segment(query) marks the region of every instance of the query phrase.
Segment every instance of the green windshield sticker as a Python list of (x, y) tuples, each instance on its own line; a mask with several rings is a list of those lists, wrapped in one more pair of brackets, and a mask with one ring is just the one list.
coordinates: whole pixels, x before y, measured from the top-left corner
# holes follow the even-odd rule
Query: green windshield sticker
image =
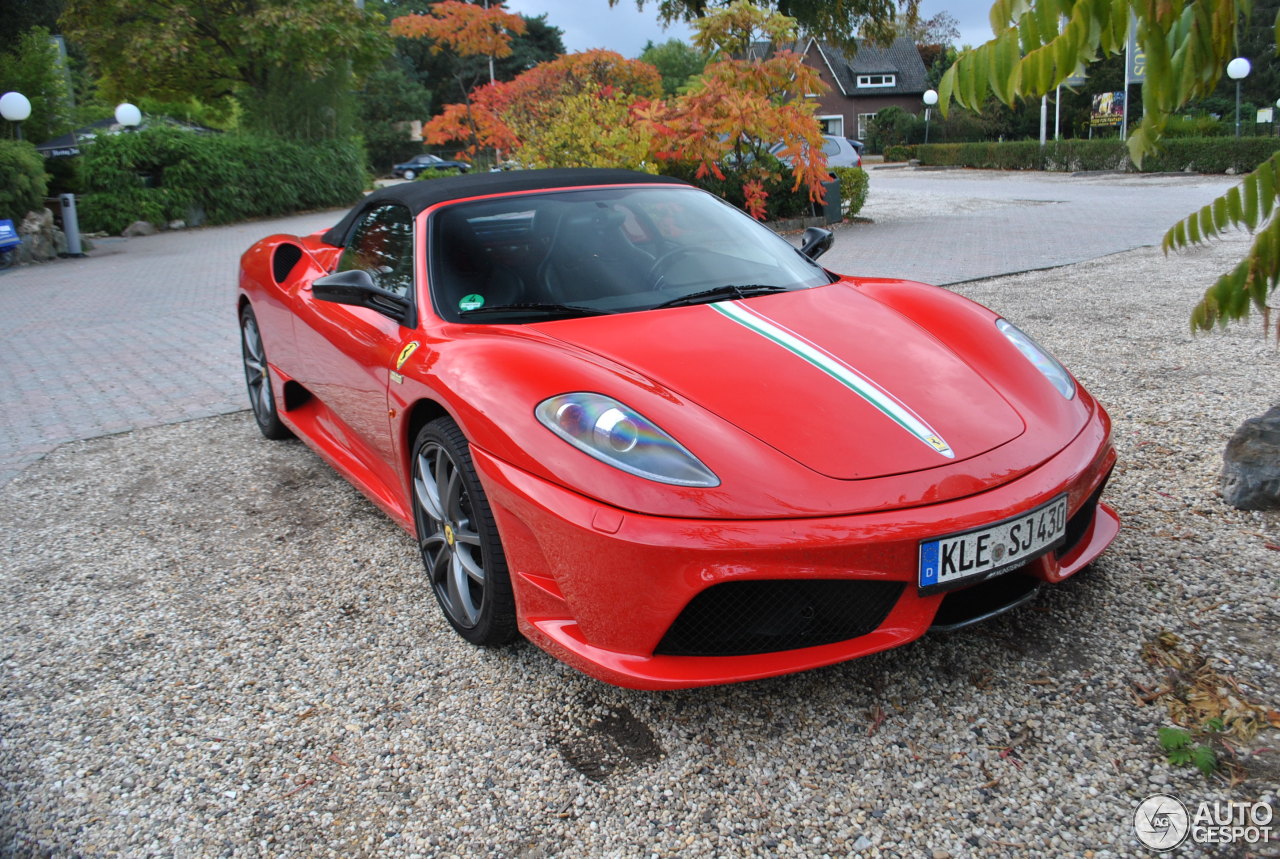
[(463, 311), (467, 311), (479, 309), (484, 305), (485, 301), (484, 297), (478, 294), (468, 294), (459, 301), (459, 309)]

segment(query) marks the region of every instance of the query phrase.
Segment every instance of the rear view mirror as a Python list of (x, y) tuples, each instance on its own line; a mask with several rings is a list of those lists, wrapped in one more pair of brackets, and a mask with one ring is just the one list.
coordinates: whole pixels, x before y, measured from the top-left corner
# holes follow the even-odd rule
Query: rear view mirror
[(321, 277), (312, 282), (312, 292), (316, 299), (335, 303), (370, 308), (399, 322), (406, 327), (415, 327), (416, 321), (411, 302), (406, 298), (378, 287), (369, 271), (353, 269)]
[(817, 227), (809, 227), (803, 234), (800, 252), (811, 260), (815, 260), (831, 248), (834, 241), (834, 235), (831, 231)]

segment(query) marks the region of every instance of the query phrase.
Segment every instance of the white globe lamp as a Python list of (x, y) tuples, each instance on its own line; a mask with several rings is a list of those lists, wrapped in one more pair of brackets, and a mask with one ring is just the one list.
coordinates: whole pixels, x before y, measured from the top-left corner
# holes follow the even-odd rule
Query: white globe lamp
[(928, 145), (931, 114), (931, 108), (937, 104), (939, 99), (938, 93), (933, 89), (927, 89), (923, 94), (923, 101), (925, 105), (925, 110), (926, 128), (924, 142)]
[(0, 116), (7, 120), (16, 123), (16, 138), (22, 140), (21, 122), (29, 118), (31, 111), (31, 103), (27, 97), (17, 91), (9, 91), (0, 96)]
[(137, 106), (126, 102), (118, 105), (115, 110), (115, 118), (117, 123), (123, 126), (130, 128), (136, 127), (140, 124), (142, 117), (141, 112)]
[(1226, 69), (1228, 77), (1236, 81), (1236, 103), (1235, 126), (1235, 136), (1239, 137), (1241, 133), (1240, 111), (1241, 81), (1251, 72), (1251, 65), (1249, 59), (1242, 57), (1236, 57), (1229, 62)]

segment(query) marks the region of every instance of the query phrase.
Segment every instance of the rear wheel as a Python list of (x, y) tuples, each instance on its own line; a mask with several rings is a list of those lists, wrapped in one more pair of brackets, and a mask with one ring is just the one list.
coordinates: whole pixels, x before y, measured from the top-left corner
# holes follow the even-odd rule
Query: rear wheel
[(416, 172), (412, 169), (404, 171), (403, 177), (407, 180), (413, 180), (416, 176)]
[(515, 606), (505, 558), (492, 513), (474, 467), (466, 438), (452, 420), (446, 417), (428, 423), (415, 440), (413, 460), (413, 506), (416, 529), (424, 566), (445, 617), (458, 633), (475, 645), (500, 647), (516, 636)]
[(267, 439), (279, 440), (292, 437), (292, 433), (280, 420), (273, 393), (269, 369), (260, 330), (252, 310), (247, 304), (241, 312), (242, 355), (247, 386), (251, 407), (260, 430)]

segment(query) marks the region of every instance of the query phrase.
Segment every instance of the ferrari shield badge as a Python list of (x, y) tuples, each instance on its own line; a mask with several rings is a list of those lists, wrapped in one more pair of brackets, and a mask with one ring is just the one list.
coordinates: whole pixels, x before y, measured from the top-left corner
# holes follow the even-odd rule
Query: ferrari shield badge
[(401, 369), (408, 360), (420, 346), (419, 342), (413, 341), (404, 346), (398, 356), (395, 366), (396, 371)]

